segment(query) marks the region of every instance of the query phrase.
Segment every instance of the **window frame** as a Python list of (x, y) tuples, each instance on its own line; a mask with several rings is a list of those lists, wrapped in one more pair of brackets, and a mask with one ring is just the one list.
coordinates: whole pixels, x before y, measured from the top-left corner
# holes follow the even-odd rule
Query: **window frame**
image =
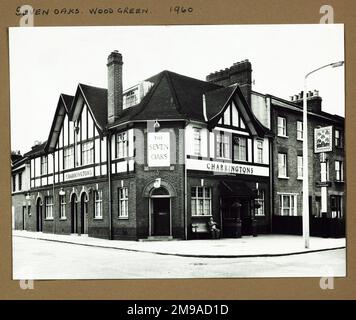
[[(118, 211), (118, 218), (121, 219), (128, 219), (129, 217), (129, 212), (128, 203), (129, 205), (128, 199), (129, 201), (128, 192), (128, 187), (122, 187), (118, 188)], [(122, 204), (124, 204), (124, 206), (125, 212), (122, 212)]]
[[(191, 187), (191, 216), (194, 217), (211, 217), (212, 215), (212, 188), (207, 186), (195, 186)], [(202, 201), (202, 208), (201, 212), (205, 213), (206, 203), (210, 204), (209, 205), (209, 213), (207, 214), (198, 214), (199, 210), (199, 202)], [(200, 187), (202, 190), (202, 195), (200, 198), (199, 194), (199, 191)], [(209, 190), (209, 197), (206, 196), (206, 190)], [(195, 210), (193, 210), (193, 203), (195, 203)], [(195, 196), (192, 195), (193, 191), (194, 189), (195, 191)]]
[(230, 137), (232, 135), (227, 134), (223, 131), (221, 131), (216, 134), (216, 144), (215, 144), (217, 149), (216, 152), (216, 157), (220, 159), (230, 159), (231, 140)]
[[(53, 212), (53, 208), (54, 204), (53, 196), (46, 196), (44, 200), (45, 204), (45, 220), (54, 220)], [(51, 202), (48, 201), (51, 200)]]
[[(298, 216), (297, 209), (298, 194), (284, 193), (279, 193), (278, 196), (279, 205), (278, 214), (280, 216)], [(284, 197), (288, 197), (289, 199), (289, 205), (288, 207), (284, 207)], [(288, 210), (288, 214), (284, 214), (284, 210)], [(293, 207), (292, 204), (292, 197), (293, 199)], [(293, 214), (291, 214), (289, 213), (293, 212)]]
[[(287, 118), (282, 116), (277, 116), (277, 136), (282, 137), (288, 137), (287, 126)], [(281, 127), (280, 123), (280, 119), (284, 121), (284, 124), (283, 122)], [(282, 128), (283, 133), (280, 133), (280, 129)]]
[[(193, 127), (193, 135), (194, 141), (193, 148), (193, 152), (195, 156), (201, 156), (202, 152), (202, 140), (201, 131), (202, 129), (197, 127)], [(197, 140), (198, 142), (198, 147), (199, 151), (197, 152), (196, 153)], [(198, 133), (198, 137), (197, 139), (196, 133)]]
[[(256, 151), (257, 149), (256, 156), (256, 163), (264, 163), (263, 158), (264, 145), (264, 141), (261, 139), (257, 139), (256, 142)], [(260, 145), (261, 147), (258, 146)]]
[[(94, 164), (94, 140), (88, 140), (90, 141), (83, 142), (81, 145), (81, 162), (82, 166), (90, 165)], [(91, 145), (91, 147), (89, 148), (85, 148), (89, 145)]]
[[(343, 182), (344, 180), (343, 163), (343, 161), (339, 160), (335, 160), (335, 181), (339, 182)], [(339, 168), (337, 170), (337, 164)]]
[[(123, 159), (128, 157), (128, 131), (122, 131), (124, 132), (117, 133), (116, 136), (116, 158), (119, 159)], [(120, 138), (120, 137), (125, 136), (125, 139)], [(120, 154), (121, 152), (122, 149), (122, 154)]]
[[(299, 141), (303, 141), (304, 135), (304, 128), (303, 121), (301, 121), (297, 120), (297, 140)], [(300, 123), (301, 128), (300, 130), (299, 125)]]
[(40, 171), (41, 175), (47, 175), (48, 173), (48, 156), (46, 155), (40, 157), (41, 166), (40, 167)]
[[(64, 148), (63, 149), (63, 168), (66, 169), (70, 169), (74, 168), (75, 161), (74, 160), (74, 155), (75, 151), (74, 146), (68, 146)], [(69, 162), (68, 159), (71, 159), (71, 164), (68, 165)], [(69, 151), (71, 150), (71, 153), (69, 154), (66, 153)]]
[[(234, 135), (232, 137), (232, 153), (233, 159), (234, 161), (238, 161), (247, 162), (248, 160), (248, 144), (247, 137), (244, 136)], [(241, 148), (240, 143), (240, 141), (245, 141), (244, 149), (245, 153), (245, 159), (239, 158), (235, 158), (235, 147), (237, 147), (238, 155), (239, 157)], [(237, 144), (236, 142), (237, 138), (239, 142)]]
[[(279, 151), (277, 155), (278, 159), (278, 178), (289, 178), (288, 175), (288, 157), (287, 153), (280, 152)], [(285, 175), (282, 175), (280, 171), (280, 166), (281, 168), (280, 161), (280, 155), (283, 155), (285, 160), (285, 166), (284, 164), (285, 170)]]
[(59, 216), (60, 220), (65, 220), (66, 218), (66, 196), (64, 195), (59, 195)]
[(22, 189), (22, 172), (19, 172), (18, 175), (18, 191), (21, 191)]
[(103, 219), (103, 213), (102, 202), (103, 204), (102, 197), (102, 190), (95, 190), (94, 193), (94, 218), (95, 220), (99, 220)]

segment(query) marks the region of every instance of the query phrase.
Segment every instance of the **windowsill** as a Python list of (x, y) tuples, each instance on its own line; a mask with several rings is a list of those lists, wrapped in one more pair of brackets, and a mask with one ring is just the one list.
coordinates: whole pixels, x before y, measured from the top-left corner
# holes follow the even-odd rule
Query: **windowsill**
[(264, 213), (263, 215), (256, 215), (255, 213), (254, 217), (261, 218), (265, 217)]
[(301, 180), (302, 182), (303, 178), (304, 177), (297, 177), (297, 180)]
[(343, 180), (336, 180), (333, 182), (338, 183), (342, 184), (346, 182)]
[(129, 217), (118, 217), (118, 220), (129, 220)]
[(297, 138), (297, 141), (303, 142), (303, 139), (301, 139)]
[(278, 137), (285, 138), (289, 138), (289, 136), (285, 135), (277, 135)]
[(66, 221), (67, 220), (66, 216), (65, 218), (61, 218), (58, 220), (62, 221)]
[(54, 221), (54, 218), (45, 218), (44, 221)]
[(231, 158), (215, 157), (219, 160), (226, 161), (231, 161)]
[(289, 177), (287, 176), (278, 176), (278, 179), (282, 179), (289, 180)]
[(94, 217), (94, 220), (99, 220), (99, 221), (104, 219), (102, 218), (104, 217)]

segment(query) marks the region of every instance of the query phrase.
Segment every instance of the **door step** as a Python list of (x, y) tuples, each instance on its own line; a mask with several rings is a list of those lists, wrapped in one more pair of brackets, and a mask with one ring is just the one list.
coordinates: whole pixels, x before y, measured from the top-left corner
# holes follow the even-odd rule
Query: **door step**
[(145, 239), (139, 239), (138, 241), (142, 242), (153, 241), (172, 241), (177, 240), (172, 238), (174, 237), (170, 236), (150, 236)]

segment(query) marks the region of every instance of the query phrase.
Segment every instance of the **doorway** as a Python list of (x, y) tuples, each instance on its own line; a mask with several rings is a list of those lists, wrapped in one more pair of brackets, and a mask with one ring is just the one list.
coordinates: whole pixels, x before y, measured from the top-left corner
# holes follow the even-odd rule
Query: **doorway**
[(150, 220), (151, 222), (150, 235), (155, 236), (171, 236), (171, 199), (168, 191), (165, 188), (161, 187), (153, 190), (150, 199), (150, 208), (151, 206), (150, 215), (151, 215)]
[(77, 195), (74, 193), (73, 193), (70, 200), (71, 204), (71, 233), (76, 233), (78, 232), (77, 227)]
[(227, 197), (222, 199), (222, 236), (225, 238), (233, 238), (238, 237), (242, 235), (252, 235), (252, 222), (251, 217), (250, 202), (249, 198), (239, 197)]
[(86, 192), (83, 192), (81, 196), (81, 205), (80, 224), (80, 233), (83, 234), (87, 234), (88, 232), (88, 196)]
[(41, 198), (38, 198), (36, 204), (36, 231), (41, 232), (42, 232), (42, 226), (43, 228), (42, 219), (42, 202)]

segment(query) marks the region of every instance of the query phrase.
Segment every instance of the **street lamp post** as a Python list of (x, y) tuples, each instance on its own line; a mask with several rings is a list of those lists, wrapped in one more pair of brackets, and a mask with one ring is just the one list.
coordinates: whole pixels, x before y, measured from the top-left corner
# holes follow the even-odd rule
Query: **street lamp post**
[(344, 63), (344, 61), (341, 61), (329, 64), (328, 64), (318, 68), (310, 72), (305, 76), (304, 81), (303, 106), (303, 210), (302, 214), (303, 228), (303, 235), (305, 248), (309, 248), (309, 188), (309, 184), (308, 150), (308, 142), (307, 119), (307, 81), (309, 76), (314, 73), (322, 69), (329, 67), (333, 67), (333, 68), (342, 66)]

